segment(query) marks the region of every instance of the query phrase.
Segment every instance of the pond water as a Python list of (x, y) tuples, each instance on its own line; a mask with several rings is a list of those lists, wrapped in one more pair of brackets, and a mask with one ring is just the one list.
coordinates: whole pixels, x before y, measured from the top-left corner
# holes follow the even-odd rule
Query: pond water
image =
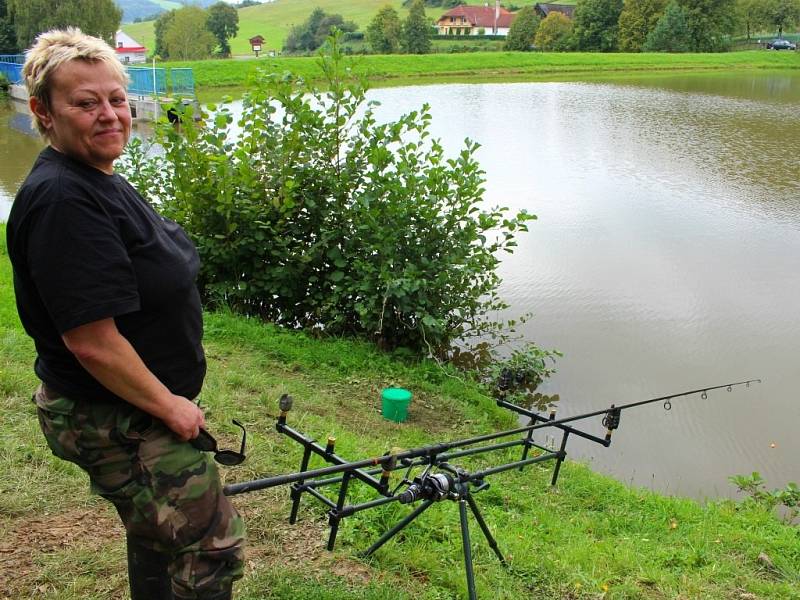
[[(539, 216), (513, 256), (503, 259), (501, 294), (512, 304), (508, 317), (531, 311), (535, 317), (524, 326), (525, 338), (565, 353), (544, 392), (560, 394), (559, 417), (742, 379), (762, 378), (763, 384), (675, 400), (669, 412), (657, 404), (627, 411), (609, 449), (573, 438), (568, 448), (570, 455), (622, 480), (664, 492), (701, 498), (733, 495), (728, 476), (759, 471), (773, 488), (800, 479), (800, 406), (796, 363), (800, 341), (800, 268), (800, 73), (783, 72), (727, 75), (658, 75), (581, 82), (460, 84), (381, 89), (369, 93), (380, 102), (378, 119), (387, 120), (430, 103), (433, 133), (454, 156), (466, 136), (482, 144), (477, 156), (487, 175), (486, 202), (530, 210)], [(13, 115), (0, 112), (0, 207), (7, 204), (40, 147)], [(586, 427), (602, 435), (598, 418)]]

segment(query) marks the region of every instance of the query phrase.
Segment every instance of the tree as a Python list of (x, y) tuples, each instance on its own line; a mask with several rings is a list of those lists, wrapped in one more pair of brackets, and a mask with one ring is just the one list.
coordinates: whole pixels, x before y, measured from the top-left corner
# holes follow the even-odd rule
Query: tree
[(750, 35), (768, 24), (768, 17), (766, 13), (764, 0), (736, 0), (736, 15), (739, 26), (743, 28), (748, 40), (752, 39)]
[(230, 56), (231, 50), (228, 40), (236, 35), (238, 31), (239, 16), (237, 11), (233, 6), (221, 1), (209, 6), (206, 27), (215, 37), (217, 41), (220, 55), (225, 57)]
[(686, 52), (690, 50), (692, 43), (685, 10), (675, 0), (671, 0), (665, 9), (664, 14), (653, 29), (648, 35), (642, 49), (648, 52)]
[(344, 32), (353, 32), (359, 27), (353, 22), (345, 22), (341, 14), (327, 14), (321, 8), (316, 8), (303, 24), (291, 28), (283, 47), (286, 52), (311, 52), (322, 46), (326, 38), (330, 35), (334, 28)]
[(623, 8), (619, 18), (618, 44), (621, 51), (630, 52), (640, 52), (648, 35), (655, 27), (664, 12), (668, 0), (624, 0)]
[(414, 0), (410, 7), (408, 16), (403, 24), (402, 31), (404, 51), (410, 54), (425, 54), (430, 52), (431, 48), (431, 26), (425, 13), (425, 9), (424, 0)]
[(800, 0), (768, 0), (766, 6), (766, 12), (767, 22), (777, 28), (778, 32), (778, 37), (782, 39), (784, 28), (796, 24), (800, 19)]
[(14, 54), (18, 52), (16, 36), (12, 21), (8, 12), (6, 0), (0, 0), (0, 54)]
[(678, 0), (685, 12), (691, 40), (691, 52), (717, 52), (727, 50), (730, 44), (729, 36), (733, 33), (735, 26), (735, 0)]
[(574, 35), (579, 50), (590, 51), (611, 52), (617, 50), (618, 24), (624, 0), (578, 0), (574, 14)]
[(532, 49), (536, 33), (539, 26), (540, 20), (533, 7), (534, 6), (526, 6), (518, 12), (512, 23), (505, 41), (505, 49), (519, 51), (528, 51)]
[(162, 59), (166, 59), (170, 57), (164, 39), (167, 31), (174, 21), (176, 9), (161, 13), (154, 22), (155, 45), (154, 54)]
[(283, 46), (284, 50), (292, 52), (312, 50), (316, 48), (315, 44), (314, 35), (325, 17), (326, 13), (320, 8), (315, 8), (303, 24), (292, 27)]
[(345, 33), (352, 33), (358, 29), (358, 25), (352, 21), (345, 21), (342, 15), (338, 14), (326, 14), (324, 19), (320, 23), (313, 36), (314, 44), (313, 50), (321, 47), (332, 33), (335, 29)]
[(551, 11), (540, 23), (535, 35), (534, 42), (536, 48), (546, 51), (563, 51), (571, 49), (572, 43), (573, 24), (571, 19), (566, 16), (562, 13), (555, 11)]
[(396, 10), (391, 5), (387, 5), (379, 10), (366, 29), (366, 39), (368, 44), (374, 53), (383, 54), (391, 54), (399, 51), (401, 44), (401, 38), (402, 28), (400, 19)]
[(205, 28), (207, 17), (207, 12), (197, 6), (186, 6), (176, 11), (172, 22), (167, 29), (164, 35), (164, 42), (170, 58), (180, 60), (190, 60), (206, 58), (210, 56), (217, 42), (212, 33)]
[(32, 44), (38, 34), (51, 29), (71, 26), (80, 28), (84, 33), (99, 37), (113, 45), (115, 34), (121, 24), (122, 12), (113, 0), (62, 0), (56, 3), (49, 0), (8, 0), (8, 11), (15, 30), (17, 44), (19, 48), (27, 48)]

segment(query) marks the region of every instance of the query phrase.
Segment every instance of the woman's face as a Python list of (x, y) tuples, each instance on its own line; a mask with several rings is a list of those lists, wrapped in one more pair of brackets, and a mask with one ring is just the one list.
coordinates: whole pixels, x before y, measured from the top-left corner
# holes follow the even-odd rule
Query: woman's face
[(35, 99), (31, 98), (31, 108), (48, 131), (50, 145), (60, 152), (109, 174), (113, 173), (113, 163), (122, 153), (130, 135), (131, 117), (125, 86), (109, 66), (101, 61), (72, 60), (59, 67), (52, 75), (49, 109)]

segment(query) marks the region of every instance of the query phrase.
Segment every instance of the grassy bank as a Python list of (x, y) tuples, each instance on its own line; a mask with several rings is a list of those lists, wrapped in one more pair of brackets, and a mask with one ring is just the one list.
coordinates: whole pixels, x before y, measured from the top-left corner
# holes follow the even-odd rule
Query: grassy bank
[[(605, 73), (642, 72), (800, 69), (800, 54), (793, 52), (746, 51), (733, 53), (701, 54), (632, 53), (626, 54), (483, 52), (461, 54), (401, 55), (370, 55), (349, 57), (348, 62), (354, 72), (369, 77), (372, 84), (377, 86), (407, 83), (496, 79), (527, 77), (531, 78), (594, 75)], [(193, 67), (196, 84), (201, 94), (209, 89), (223, 87), (245, 86), (260, 68), (272, 72), (290, 72), (308, 79), (320, 79), (321, 74), (316, 57), (261, 57), (256, 60), (214, 60), (164, 63), (168, 66)]]
[[(723, 502), (705, 505), (631, 488), (594, 473), (579, 463), (566, 463), (556, 489), (549, 488), (549, 465), (492, 476), (490, 488), (475, 497), (511, 568), (502, 568), (473, 524), (472, 532), (478, 594), (482, 598), (578, 599), (583, 598), (800, 599), (800, 532), (760, 509)], [(382, 453), (393, 445), (407, 448), (496, 430), (515, 421), (475, 388), (430, 363), (408, 364), (376, 352), (370, 345), (342, 340), (318, 340), (224, 313), (206, 314), (206, 343), (210, 370), (203, 396), (209, 427), (228, 448), (236, 444), (236, 433), (229, 420), (236, 417), (248, 427), (249, 457), (243, 466), (224, 470), (227, 480), (236, 481), (296, 470), (300, 459), (298, 448), (273, 430), (277, 396), (288, 391), (296, 400), (288, 422), (318, 439), (334, 434), (340, 454), (355, 459)], [(31, 368), (34, 348), (17, 323), (10, 269), (4, 246), (5, 230), (0, 226), (0, 412), (0, 469), (0, 598), (69, 600), (124, 598), (125, 580), (123, 533), (108, 505), (89, 495), (85, 476), (77, 469), (52, 457), (44, 444), (29, 397), (36, 384)], [(278, 488), (234, 498), (249, 526), (248, 568), (237, 599), (441, 599), (466, 597), (456, 504), (446, 502), (435, 505), (367, 562), (356, 556), (410, 509), (395, 504), (358, 513), (344, 521), (335, 553), (325, 552), (326, 518), (321, 506), (305, 499), (297, 526), (288, 526), (288, 489)], [(415, 392), (408, 423), (395, 424), (380, 417), (379, 390), (395, 383)], [(517, 452), (462, 460), (465, 468), (498, 464), (516, 456)], [(350, 500), (373, 498), (362, 486)]]

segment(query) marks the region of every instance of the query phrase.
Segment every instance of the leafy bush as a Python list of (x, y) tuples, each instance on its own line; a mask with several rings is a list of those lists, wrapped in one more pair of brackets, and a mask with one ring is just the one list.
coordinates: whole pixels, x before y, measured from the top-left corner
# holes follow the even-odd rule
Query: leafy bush
[(642, 49), (647, 52), (687, 52), (691, 50), (691, 38), (686, 11), (674, 0), (666, 6), (664, 14), (657, 22), (655, 26), (647, 35)]
[(527, 231), (527, 222), (535, 217), (523, 211), (511, 217), (505, 208), (483, 206), (484, 174), (473, 156), (478, 144), (467, 140), (457, 157), (447, 158), (440, 143), (429, 135), (430, 114), (427, 105), (390, 123), (376, 123), (372, 103), (365, 102), (365, 84), (349, 77), (336, 36), (320, 61), (327, 81), (323, 92), (289, 75), (261, 75), (254, 88), (244, 96), (239, 135), (231, 135), (233, 117), (224, 106), (197, 124), (186, 114), (181, 132), (162, 123), (158, 136), (164, 154), (148, 157), (141, 143), (132, 142), (125, 170), (130, 180), (149, 200), (160, 204), (162, 212), (182, 224), (195, 241), (203, 261), (199, 281), (205, 300), (291, 327), (371, 338), (386, 348), (404, 347), (443, 355), (455, 339), (503, 334), (505, 325), (488, 320), (486, 315), (507, 307), (497, 295), (499, 254), (514, 250), (516, 233)]
[(748, 494), (747, 501), (760, 505), (768, 510), (772, 510), (779, 505), (784, 507), (785, 511), (783, 519), (787, 523), (792, 523), (800, 514), (800, 488), (795, 482), (790, 482), (782, 489), (767, 490), (763, 479), (759, 472), (753, 472), (750, 476), (738, 475), (729, 477), (730, 481), (736, 486), (739, 491)]
[(304, 23), (292, 27), (284, 43), (283, 48), (284, 52), (299, 53), (313, 51), (321, 47), (324, 42), (334, 29), (347, 33), (354, 32), (359, 26), (353, 22), (347, 21), (339, 14), (329, 14), (320, 8), (315, 8)]
[(526, 6), (519, 12), (511, 25), (506, 39), (505, 46), (506, 50), (521, 51), (528, 51), (533, 49), (534, 39), (537, 29), (540, 23), (540, 19), (532, 6)]
[(553, 11), (546, 16), (541, 22), (538, 27), (534, 39), (534, 43), (537, 48), (544, 51), (566, 51), (574, 49), (573, 30), (573, 25), (571, 20), (560, 12)]

